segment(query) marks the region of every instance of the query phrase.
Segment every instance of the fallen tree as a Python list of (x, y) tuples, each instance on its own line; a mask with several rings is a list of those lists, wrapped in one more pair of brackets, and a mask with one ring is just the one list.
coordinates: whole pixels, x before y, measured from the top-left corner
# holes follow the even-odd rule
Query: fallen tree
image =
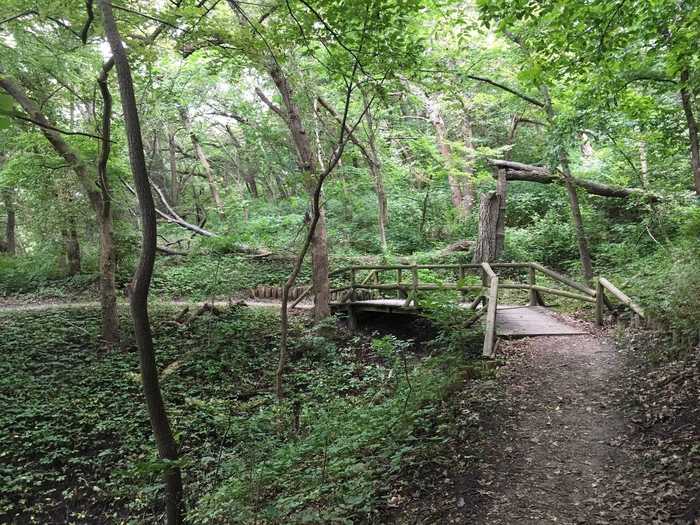
[[(551, 172), (548, 168), (516, 162), (497, 159), (489, 159), (488, 163), (497, 168), (505, 170), (507, 181), (521, 181), (534, 182), (544, 184), (563, 184), (564, 181), (560, 174)], [(606, 197), (627, 198), (636, 196), (645, 198), (654, 201), (660, 200), (658, 196), (638, 188), (626, 188), (618, 186), (608, 185), (580, 178), (572, 177), (571, 179), (575, 186), (582, 189), (590, 194)]]
[[(206, 237), (219, 237), (219, 234), (205, 229), (198, 225), (190, 223), (182, 218), (169, 203), (166, 198), (163, 191), (151, 181), (149, 181), (152, 188), (156, 193), (167, 212), (156, 207), (155, 212), (158, 216), (170, 223), (177, 225), (198, 235)], [(260, 249), (246, 245), (239, 244), (231, 247), (232, 251), (256, 257), (267, 257), (273, 255), (271, 251)], [(185, 253), (177, 252), (164, 248), (158, 247), (158, 251), (167, 255), (185, 255)], [(122, 179), (122, 182), (129, 192), (136, 196), (135, 189)]]

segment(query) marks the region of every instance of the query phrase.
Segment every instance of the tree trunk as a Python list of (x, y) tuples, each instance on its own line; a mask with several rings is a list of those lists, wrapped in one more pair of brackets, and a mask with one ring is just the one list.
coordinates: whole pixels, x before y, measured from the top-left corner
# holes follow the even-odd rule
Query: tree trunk
[[(269, 73), (281, 96), (286, 110), (285, 121), (290, 131), (298, 156), (299, 167), (304, 175), (305, 186), (312, 200), (313, 209), (313, 195), (316, 187), (317, 167), (310, 141), (302, 120), (299, 108), (294, 100), (293, 91), (286, 77), (277, 64), (269, 66)], [(319, 320), (330, 315), (330, 297), (329, 268), (325, 214), (323, 209), (319, 209), (319, 218), (311, 241), (312, 263), (312, 277), (315, 303), (314, 314), (315, 319)], [(317, 211), (312, 209), (312, 215)]]
[[(590, 285), (593, 278), (593, 269), (588, 240), (583, 223), (578, 197), (574, 180), (570, 168), (568, 154), (563, 148), (558, 148), (558, 156), (562, 169), (562, 176), (569, 198), (573, 222), (576, 234), (583, 274), (585, 281)], [(551, 101), (548, 88), (542, 84), (540, 91), (545, 102), (545, 109), (551, 124), (554, 124), (555, 114)]]
[(68, 276), (73, 276), (79, 274), (81, 271), (81, 261), (80, 246), (75, 223), (73, 219), (71, 219), (68, 228), (62, 230), (62, 234), (66, 255)]
[(692, 96), (688, 89), (689, 71), (686, 67), (681, 73), (680, 79), (681, 85), (680, 91), (683, 109), (686, 117), (690, 144), (691, 164), (693, 174), (694, 186), (696, 194), (700, 196), (700, 140), (698, 134), (698, 125), (693, 113), (692, 106)]
[(112, 67), (113, 61), (104, 65), (97, 81), (103, 101), (103, 107), (101, 133), (102, 137), (97, 165), (99, 185), (101, 196), (101, 208), (98, 213), (98, 222), (100, 230), (100, 298), (102, 318), (101, 333), (105, 345), (109, 350), (119, 343), (119, 321), (117, 307), (115, 272), (116, 261), (113, 231), (112, 195), (107, 172), (107, 165), (111, 150), (111, 141), (112, 98), (108, 84), (108, 75)]
[[(553, 173), (548, 169), (544, 167), (497, 159), (489, 159), (489, 163), (498, 168), (505, 169), (506, 177), (508, 181), (524, 181), (545, 184), (564, 184), (562, 174)], [(608, 185), (584, 179), (576, 178), (572, 177), (571, 179), (574, 185), (590, 194), (600, 196), (614, 198), (628, 198), (633, 196), (644, 197), (653, 202), (660, 200), (658, 196), (638, 188), (626, 188)]]
[(366, 94), (363, 90), (363, 100), (366, 107), (368, 108), (366, 112), (367, 126), (366, 125), (369, 150), (369, 156), (367, 159), (374, 182), (377, 199), (378, 223), (380, 242), (383, 253), (388, 250), (386, 229), (388, 224), (388, 203), (384, 185), (381, 162), (377, 149), (374, 121), (368, 102)]
[(462, 125), (462, 133), (467, 156), (465, 168), (465, 176), (463, 194), (463, 206), (467, 213), (470, 213), (473, 208), (476, 201), (476, 195), (474, 185), (474, 171), (475, 151), (473, 143), (473, 137), (472, 122), (470, 117), (465, 109)]
[[(157, 227), (155, 208), (146, 168), (140, 123), (129, 63), (113, 16), (111, 3), (107, 0), (100, 0), (106, 36), (113, 54), (117, 72), (129, 149), (129, 157), (141, 213), (143, 239), (141, 255), (134, 279), (130, 301), (136, 341), (139, 350), (142, 383), (154, 436), (161, 459), (173, 462), (177, 460), (178, 454), (177, 446), (172, 433), (161, 393), (148, 311), (148, 297), (156, 251)], [(166, 487), (166, 515), (168, 525), (182, 524), (182, 481), (179, 467), (171, 463), (164, 469), (164, 479)]]
[[(378, 226), (381, 246), (383, 251), (387, 251), (387, 245), (386, 228), (388, 224), (388, 207), (382, 172), (381, 160), (376, 149), (376, 140), (374, 123), (366, 94), (363, 90), (363, 100), (366, 108), (368, 148), (359, 140), (355, 132), (345, 125), (345, 130), (350, 140), (361, 152), (367, 163), (375, 185), (375, 191), (378, 203)], [(317, 97), (316, 101), (328, 111), (340, 125), (342, 120), (333, 107), (321, 97)]]
[(568, 158), (565, 152), (561, 151), (559, 156), (565, 181), (565, 186), (569, 197), (573, 221), (576, 233), (583, 274), (586, 281), (590, 286), (593, 278), (593, 270), (587, 235), (585, 231), (576, 189), (572, 179)]
[(499, 198), (499, 208), (495, 234), (496, 242), (496, 258), (500, 257), (503, 254), (505, 246), (505, 226), (507, 202), (507, 180), (505, 170), (499, 169), (497, 177), (497, 188), (496, 193)]
[(5, 251), (10, 255), (16, 255), (16, 217), (14, 203), (14, 194), (13, 190), (9, 188), (2, 189), (2, 197), (5, 205), (6, 217), (5, 240)]
[(496, 231), (498, 219), (500, 203), (500, 196), (495, 192), (488, 192), (481, 196), (479, 215), (479, 229), (478, 238), (473, 257), (473, 263), (491, 262), (497, 257), (496, 241)]
[(248, 163), (244, 163), (240, 154), (241, 144), (228, 124), (225, 128), (238, 154), (238, 161), (237, 163), (239, 174), (243, 179), (252, 197), (255, 199), (259, 198), (259, 192), (255, 172)]
[(170, 172), (169, 197), (170, 203), (173, 208), (177, 208), (180, 196), (180, 180), (177, 171), (176, 146), (175, 137), (175, 133), (169, 130), (166, 130), (168, 139), (169, 165)]
[(211, 166), (197, 137), (192, 128), (191, 121), (184, 107), (180, 107), (179, 110), (182, 122), (186, 130), (189, 135), (196, 155), (204, 170), (213, 200), (216, 206), (219, 216), (224, 220), (224, 210), (223, 205), (214, 176)]
[(465, 207), (465, 196), (461, 181), (457, 177), (454, 172), (454, 165), (449, 145), (447, 141), (447, 132), (445, 124), (441, 114), (438, 102), (433, 98), (429, 97), (426, 102), (426, 107), (430, 121), (435, 131), (438, 150), (443, 158), (447, 169), (452, 203), (460, 216), (466, 216), (470, 210)]

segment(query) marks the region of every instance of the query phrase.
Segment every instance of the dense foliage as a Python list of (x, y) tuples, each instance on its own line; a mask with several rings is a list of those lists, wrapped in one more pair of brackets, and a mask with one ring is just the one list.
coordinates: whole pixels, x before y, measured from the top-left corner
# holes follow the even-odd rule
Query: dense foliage
[[(389, 336), (380, 338), (356, 337), (319, 326), (311, 330), (301, 318), (294, 323), (294, 371), (290, 378), (296, 395), (282, 404), (275, 401), (269, 390), (277, 342), (267, 327), (278, 315), (268, 309), (235, 308), (180, 324), (173, 321), (178, 311), (172, 308), (157, 309), (154, 322), (164, 392), (181, 447), (181, 462), (188, 487), (187, 507), (193, 523), (215, 523), (235, 514), (237, 523), (314, 523), (341, 522), (376, 516), (386, 505), (386, 491), (399, 472), (431, 461), (431, 449), (450, 437), (449, 427), (443, 425), (450, 413), (446, 390), (479, 373), (480, 365), (465, 360), (463, 349), (446, 351), (437, 344), (429, 349)], [(129, 346), (125, 352), (101, 353), (96, 336), (99, 319), (94, 308), (1, 314), (3, 360), (0, 389), (3, 428), (12, 429), (2, 435), (0, 519), (9, 522), (154, 522), (162, 511), (157, 502), (162, 488), (158, 474), (161, 469), (142, 404), (136, 355)]]

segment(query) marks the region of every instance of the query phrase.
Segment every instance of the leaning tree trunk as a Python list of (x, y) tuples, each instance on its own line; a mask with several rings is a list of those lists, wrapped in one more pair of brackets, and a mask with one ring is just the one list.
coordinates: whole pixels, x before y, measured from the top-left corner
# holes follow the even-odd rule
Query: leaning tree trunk
[(5, 187), (2, 192), (3, 201), (5, 205), (6, 215), (5, 242), (5, 249), (7, 254), (12, 255), (16, 255), (16, 220), (13, 190)]
[(465, 200), (464, 189), (461, 182), (453, 172), (454, 165), (450, 148), (447, 139), (447, 130), (438, 105), (437, 101), (428, 97), (426, 106), (429, 118), (435, 131), (438, 150), (443, 158), (448, 172), (448, 180), (450, 188), (452, 204), (460, 216), (466, 216), (470, 210), (467, 206), (468, 202)]
[(476, 201), (476, 194), (474, 184), (474, 164), (476, 156), (473, 141), (473, 137), (472, 122), (469, 114), (465, 111), (462, 124), (462, 133), (467, 156), (465, 170), (465, 178), (463, 186), (463, 208), (469, 213), (473, 207)]
[[(563, 148), (558, 148), (558, 158), (562, 168), (562, 178), (569, 198), (573, 223), (577, 239), (578, 246), (583, 275), (586, 282), (590, 284), (593, 278), (593, 269), (588, 240), (585, 230), (582, 217), (575, 183), (570, 168), (568, 154)], [(548, 88), (542, 84), (540, 91), (545, 102), (545, 109), (548, 117), (551, 124), (554, 124), (556, 116), (551, 101)]]
[(481, 196), (479, 215), (479, 229), (478, 238), (473, 257), (473, 262), (478, 263), (494, 261), (497, 256), (497, 251), (496, 232), (498, 220), (500, 204), (500, 196), (495, 192), (488, 192)]
[(190, 119), (185, 108), (181, 107), (179, 109), (182, 122), (188, 133), (196, 155), (205, 172), (212, 197), (216, 206), (219, 216), (224, 220), (224, 208), (214, 176), (214, 174), (208, 159), (205, 154), (200, 142), (193, 130)]
[(177, 208), (180, 197), (180, 180), (177, 171), (176, 144), (175, 139), (175, 133), (166, 128), (168, 140), (169, 167), (170, 173), (169, 195), (170, 203), (173, 208)]
[(567, 193), (569, 197), (573, 221), (577, 239), (584, 278), (589, 285), (593, 278), (593, 269), (587, 235), (585, 231), (575, 184), (573, 182), (568, 159), (568, 155), (564, 151), (560, 151), (559, 156)]
[[(345, 124), (345, 131), (350, 140), (361, 152), (367, 163), (375, 185), (375, 192), (377, 197), (378, 227), (380, 239), (380, 244), (383, 251), (387, 250), (387, 240), (386, 231), (388, 223), (388, 204), (383, 179), (381, 161), (376, 146), (376, 139), (374, 129), (374, 124), (368, 102), (367, 93), (363, 91), (363, 99), (366, 109), (368, 147), (366, 147), (358, 138), (354, 131)], [(343, 121), (333, 107), (321, 97), (317, 97), (316, 101), (328, 111), (340, 125)]]
[(385, 253), (388, 249), (386, 229), (388, 224), (388, 205), (382, 171), (381, 160), (377, 150), (374, 123), (373, 117), (367, 101), (366, 93), (363, 90), (363, 101), (368, 108), (366, 112), (367, 124), (367, 133), (369, 149), (369, 158), (367, 159), (369, 166), (375, 185), (375, 190), (377, 198), (377, 203), (378, 225), (381, 248)]
[(692, 97), (687, 85), (689, 78), (689, 72), (687, 68), (681, 72), (680, 82), (681, 80), (681, 88), (680, 92), (683, 107), (686, 118), (690, 143), (691, 165), (693, 173), (694, 185), (696, 194), (700, 196), (700, 141), (698, 131), (698, 125), (693, 113), (692, 106)]
[[(282, 98), (286, 113), (275, 107), (275, 111), (283, 117), (290, 131), (297, 152), (300, 169), (304, 173), (305, 183), (312, 205), (311, 215), (315, 215), (316, 211), (313, 207), (313, 202), (318, 170), (310, 140), (302, 120), (299, 108), (294, 100), (292, 88), (283, 72), (276, 63), (269, 67), (269, 73)], [(326, 224), (324, 211), (320, 207), (318, 219), (311, 242), (313, 292), (315, 301), (314, 316), (317, 321), (330, 315), (330, 294), (329, 267)]]
[(106, 36), (112, 51), (116, 65), (129, 150), (130, 163), (141, 212), (142, 232), (142, 249), (132, 288), (130, 301), (136, 342), (139, 350), (142, 383), (154, 436), (161, 459), (168, 461), (164, 473), (166, 492), (166, 515), (168, 525), (182, 524), (182, 484), (180, 468), (174, 463), (179, 455), (170, 425), (161, 392), (148, 311), (148, 297), (156, 252), (157, 230), (155, 207), (147, 173), (141, 130), (130, 67), (117, 27), (109, 0), (100, 0), (100, 4)]

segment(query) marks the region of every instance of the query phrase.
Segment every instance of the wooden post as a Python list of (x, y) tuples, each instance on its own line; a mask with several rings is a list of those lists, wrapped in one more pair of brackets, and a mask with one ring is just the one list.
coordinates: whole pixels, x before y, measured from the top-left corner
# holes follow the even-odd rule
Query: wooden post
[(600, 279), (596, 279), (596, 322), (598, 326), (603, 326), (604, 322), (603, 316), (604, 302), (604, 289)]
[(358, 328), (358, 320), (357, 313), (354, 306), (349, 305), (347, 310), (348, 316), (348, 327), (351, 332), (356, 332)]
[[(465, 279), (466, 274), (466, 270), (464, 266), (460, 264), (459, 267), (459, 280), (462, 281)], [(465, 302), (467, 297), (466, 293), (466, 289), (461, 291), (461, 296), (462, 302)], [(460, 282), (460, 286), (464, 285)]]
[(414, 307), (418, 308), (417, 307), (417, 300), (418, 290), (417, 292), (418, 284), (418, 271), (415, 263), (412, 268), (412, 291)]
[(528, 266), (528, 284), (530, 288), (529, 291), (529, 306), (539, 306), (540, 304), (537, 292), (533, 287), (536, 286), (536, 272), (534, 266)]
[(487, 312), (484, 341), (482, 353), (483, 357), (492, 357), (494, 353), (496, 341), (496, 322), (498, 295), (499, 281), (498, 277), (494, 272), (486, 261), (482, 265), (484, 278), (488, 280), (489, 287)]
[(356, 272), (355, 268), (351, 268), (351, 279), (350, 284), (351, 288), (350, 293), (350, 301), (353, 302), (355, 301), (355, 297), (356, 277)]

